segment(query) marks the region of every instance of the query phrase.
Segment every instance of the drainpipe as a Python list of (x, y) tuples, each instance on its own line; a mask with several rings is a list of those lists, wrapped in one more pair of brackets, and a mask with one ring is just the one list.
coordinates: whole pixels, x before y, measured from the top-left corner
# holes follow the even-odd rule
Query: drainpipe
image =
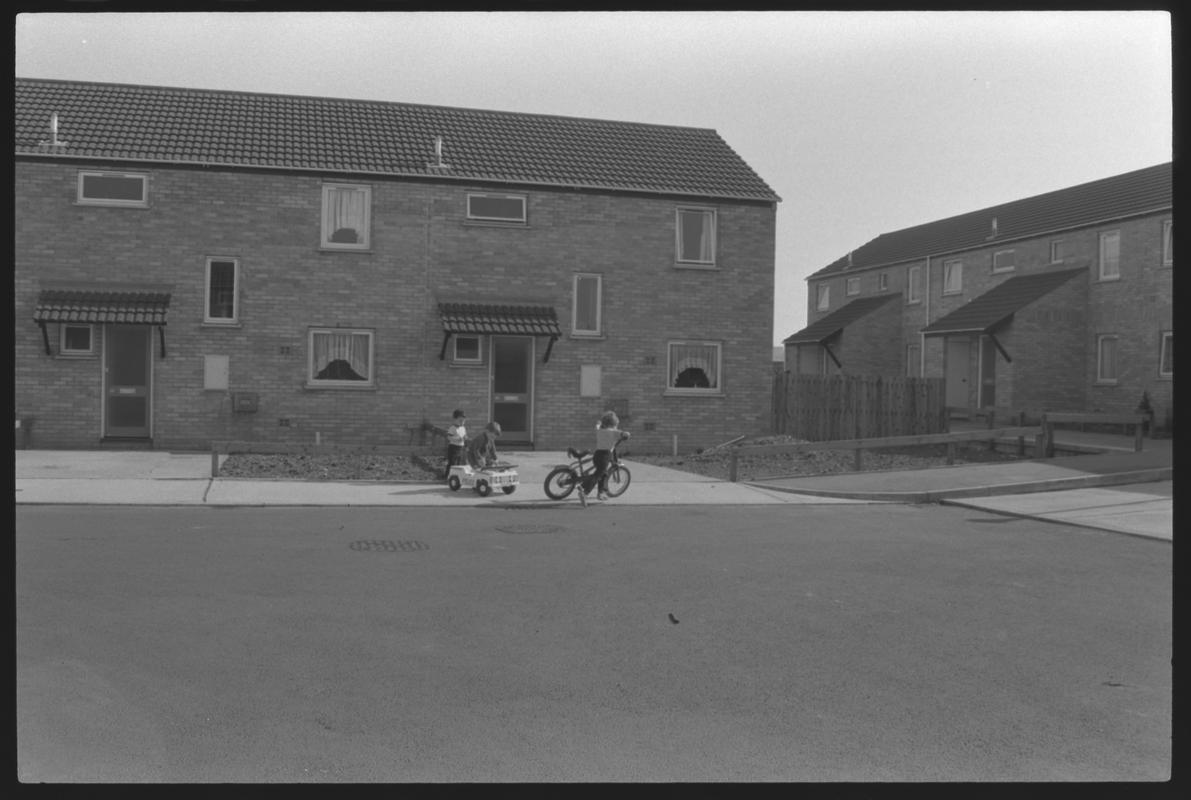
[[(925, 312), (925, 318), (924, 327), (930, 324), (930, 300), (931, 296), (930, 283), (930, 270), (931, 258), (928, 254), (926, 258), (926, 263), (924, 272)], [(925, 377), (926, 350), (925, 347), (925, 334), (920, 331), (920, 377)]]

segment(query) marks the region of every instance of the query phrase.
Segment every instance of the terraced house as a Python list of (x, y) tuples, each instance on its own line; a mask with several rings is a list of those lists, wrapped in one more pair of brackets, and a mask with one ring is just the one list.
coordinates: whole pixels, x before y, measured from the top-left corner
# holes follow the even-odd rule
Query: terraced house
[(714, 130), (385, 102), (18, 78), (15, 85), (15, 400), (18, 417), (34, 418), (34, 447), (144, 446), (199, 449), (218, 439), (400, 444), (425, 421), (445, 426), (456, 406), (467, 410), (473, 426), (493, 418), (504, 427), (503, 448), (587, 446), (599, 412), (614, 407), (627, 419), (638, 449), (694, 448), (766, 428), (769, 408), (776, 194)]
[(957, 417), (985, 408), (1034, 418), (1044, 411), (1134, 413), (1144, 396), (1148, 397), (1157, 425), (1173, 426), (1173, 244), (1172, 163), (1167, 163), (881, 235), (808, 277), (808, 326), (784, 339), (787, 369), (801, 373), (935, 376), (945, 378), (946, 403)]

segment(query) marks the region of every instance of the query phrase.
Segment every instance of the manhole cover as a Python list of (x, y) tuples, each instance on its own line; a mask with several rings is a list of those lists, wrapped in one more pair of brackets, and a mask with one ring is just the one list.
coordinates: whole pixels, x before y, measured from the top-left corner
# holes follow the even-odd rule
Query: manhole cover
[(541, 534), (556, 533), (565, 530), (564, 526), (545, 524), (521, 524), (517, 525), (502, 526), (495, 528), (499, 531), (512, 534)]
[(418, 541), (365, 540), (361, 540), (350, 543), (350, 549), (358, 551), (389, 552), (409, 552), (426, 550), (430, 549), (428, 544)]

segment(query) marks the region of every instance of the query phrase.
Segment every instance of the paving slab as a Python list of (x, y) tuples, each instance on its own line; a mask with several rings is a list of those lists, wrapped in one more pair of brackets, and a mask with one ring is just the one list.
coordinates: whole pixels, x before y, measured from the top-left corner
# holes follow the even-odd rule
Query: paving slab
[(1173, 541), (1173, 499), (1169, 494), (1170, 483), (1163, 484), (1132, 486), (1119, 489), (1107, 488), (1081, 489), (1003, 496), (942, 500), (943, 504), (960, 506), (1014, 516), (1034, 518), (1108, 531)]

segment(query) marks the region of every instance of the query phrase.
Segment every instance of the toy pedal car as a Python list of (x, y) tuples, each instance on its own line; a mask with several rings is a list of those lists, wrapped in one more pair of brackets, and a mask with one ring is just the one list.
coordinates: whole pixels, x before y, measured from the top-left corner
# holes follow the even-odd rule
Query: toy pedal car
[(447, 482), (450, 489), (456, 491), (463, 487), (473, 488), (480, 496), (485, 497), (491, 494), (494, 488), (499, 488), (506, 494), (513, 494), (520, 480), (514, 464), (499, 463), (477, 470), (467, 465), (451, 466)]

